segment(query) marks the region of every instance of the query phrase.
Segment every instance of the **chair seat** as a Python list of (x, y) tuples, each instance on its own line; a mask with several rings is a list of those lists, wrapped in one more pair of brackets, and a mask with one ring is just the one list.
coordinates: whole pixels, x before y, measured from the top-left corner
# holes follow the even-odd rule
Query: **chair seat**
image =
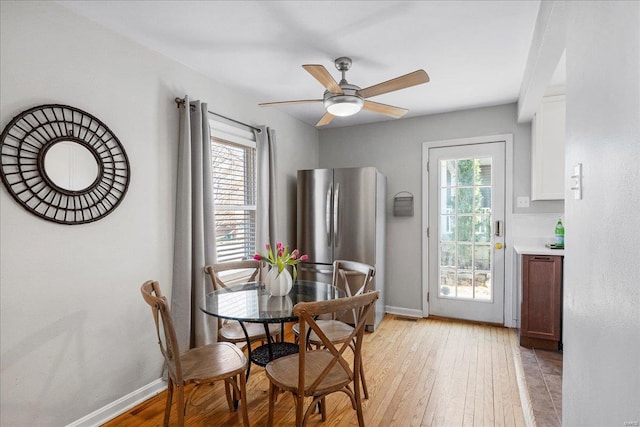
[(243, 374), (247, 366), (247, 359), (240, 349), (230, 343), (216, 343), (188, 350), (180, 356), (182, 364), (183, 376), (184, 382), (208, 379), (212, 381), (226, 378), (239, 374)]
[[(334, 343), (340, 343), (345, 341), (355, 329), (352, 326), (337, 320), (317, 320), (316, 323), (322, 330), (330, 341)], [(309, 335), (309, 343), (314, 344), (321, 344), (322, 342), (314, 330), (313, 329)], [(292, 329), (296, 335), (299, 335), (298, 324), (294, 324)]]
[[(279, 358), (268, 363), (265, 369), (267, 377), (282, 390), (295, 392), (298, 387), (298, 374), (299, 354), (292, 355)], [(306, 352), (305, 363), (305, 395), (312, 395), (308, 394), (309, 386), (320, 376), (322, 372), (333, 358), (330, 352), (326, 350), (314, 350)], [(313, 395), (318, 395), (325, 394), (330, 391), (339, 390), (349, 384), (352, 380), (344, 370), (341, 365), (337, 363), (331, 370), (314, 391)]]
[[(246, 342), (246, 338), (239, 322), (235, 321), (226, 324), (217, 332), (221, 340), (231, 342)], [(260, 339), (266, 339), (265, 330), (263, 324), (245, 322), (244, 324), (250, 340), (252, 341)], [(280, 334), (280, 324), (269, 324), (269, 331), (271, 336), (278, 335)]]

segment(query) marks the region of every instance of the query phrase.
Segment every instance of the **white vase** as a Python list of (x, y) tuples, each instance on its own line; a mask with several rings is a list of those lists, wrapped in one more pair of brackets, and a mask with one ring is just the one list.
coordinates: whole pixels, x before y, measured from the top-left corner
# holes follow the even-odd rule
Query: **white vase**
[(275, 296), (283, 296), (288, 294), (292, 287), (293, 283), (291, 273), (285, 268), (280, 274), (277, 267), (272, 267), (267, 274), (264, 280), (265, 286), (270, 295)]

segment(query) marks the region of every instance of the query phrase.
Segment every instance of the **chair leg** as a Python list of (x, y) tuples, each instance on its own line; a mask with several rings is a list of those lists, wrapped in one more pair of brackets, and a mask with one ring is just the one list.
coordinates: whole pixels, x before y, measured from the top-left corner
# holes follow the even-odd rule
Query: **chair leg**
[(355, 396), (354, 400), (355, 400), (358, 423), (359, 427), (365, 427), (361, 400), (360, 390), (358, 384), (355, 384), (354, 390), (355, 392)]
[(320, 403), (321, 409), (321, 417), (322, 421), (326, 421), (326, 399), (327, 398), (323, 397)]
[(369, 399), (369, 395), (365, 377), (363, 365), (361, 360), (360, 367), (360, 373), (361, 381), (365, 399)]
[(304, 408), (304, 397), (300, 396), (296, 396), (296, 427), (301, 427), (303, 426)]
[(268, 427), (273, 427), (274, 419), (275, 404), (275, 400), (277, 393), (277, 388), (274, 384), (270, 382), (269, 393), (268, 419), (267, 423)]
[(357, 403), (357, 415), (358, 423), (359, 427), (364, 427), (365, 425), (364, 421), (363, 412), (360, 400), (358, 400)]
[(229, 379), (225, 379), (224, 382), (225, 393), (227, 402), (229, 409), (230, 413), (234, 411), (234, 406), (232, 397), (231, 392), (231, 383)]
[(166, 405), (165, 410), (164, 426), (167, 427), (169, 426), (170, 416), (172, 404), (172, 401), (174, 386), (173, 382), (170, 377), (168, 380), (167, 397)]
[(178, 426), (182, 427), (184, 424), (186, 409), (184, 402), (184, 386), (176, 384), (177, 393), (176, 398), (177, 409), (178, 417)]
[(238, 376), (240, 381), (240, 397), (239, 395), (240, 403), (240, 408), (242, 415), (243, 423), (244, 427), (249, 427), (249, 421), (247, 405), (246, 379), (244, 374), (240, 373)]

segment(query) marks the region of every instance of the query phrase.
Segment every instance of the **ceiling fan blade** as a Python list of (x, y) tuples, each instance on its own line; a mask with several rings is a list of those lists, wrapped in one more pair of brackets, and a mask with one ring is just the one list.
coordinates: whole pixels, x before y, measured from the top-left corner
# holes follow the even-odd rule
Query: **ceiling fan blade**
[(312, 99), (308, 100), (302, 100), (288, 101), (272, 102), (264, 103), (260, 103), (259, 106), (264, 107), (272, 106), (285, 105), (291, 105), (305, 103), (312, 103), (323, 102), (323, 100), (321, 99)]
[(343, 94), (343, 91), (335, 80), (323, 65), (309, 64), (301, 66), (308, 72), (326, 88), (329, 92), (337, 94)]
[(424, 70), (420, 69), (411, 73), (362, 89), (358, 91), (358, 94), (364, 98), (367, 98), (398, 90), (410, 87), (429, 82), (429, 77)]
[(378, 113), (392, 117), (396, 118), (400, 118), (406, 114), (408, 110), (403, 108), (397, 107), (365, 100), (363, 105), (363, 109)]
[(334, 117), (331, 113), (327, 112), (322, 117), (316, 124), (315, 126), (318, 127), (323, 126), (328, 124), (332, 121), (335, 116)]

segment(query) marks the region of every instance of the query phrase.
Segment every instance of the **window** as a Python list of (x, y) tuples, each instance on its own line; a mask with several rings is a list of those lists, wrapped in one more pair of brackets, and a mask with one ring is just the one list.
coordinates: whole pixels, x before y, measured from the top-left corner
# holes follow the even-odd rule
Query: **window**
[(214, 188), (214, 202), (217, 262), (237, 261), (252, 258), (256, 251), (256, 145), (254, 133), (214, 120), (210, 120), (212, 156), (212, 176)]

